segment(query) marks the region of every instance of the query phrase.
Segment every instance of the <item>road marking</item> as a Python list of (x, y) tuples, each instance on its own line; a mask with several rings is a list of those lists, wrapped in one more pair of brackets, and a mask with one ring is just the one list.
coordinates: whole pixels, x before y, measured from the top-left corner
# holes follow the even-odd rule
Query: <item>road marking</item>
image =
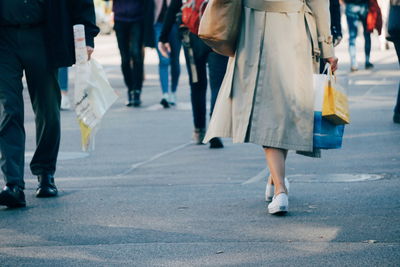
[(183, 144), (168, 150), (160, 153), (144, 161), (133, 164), (129, 169), (115, 176), (117, 176), (118, 177), (126, 175), (138, 168), (149, 163), (154, 161), (164, 156), (171, 154), (184, 148), (192, 144), (194, 142), (189, 142), (184, 144)]
[(244, 185), (245, 185), (258, 182), (262, 180), (264, 180), (266, 181), (268, 174), (269, 176), (268, 168), (266, 168), (264, 169), (256, 175), (246, 181), (241, 184)]
[(354, 134), (346, 135), (345, 133), (344, 137), (345, 139), (350, 138), (370, 137), (388, 135), (393, 135), (395, 136), (400, 135), (400, 132), (398, 131), (389, 131), (385, 132), (376, 132), (366, 133)]

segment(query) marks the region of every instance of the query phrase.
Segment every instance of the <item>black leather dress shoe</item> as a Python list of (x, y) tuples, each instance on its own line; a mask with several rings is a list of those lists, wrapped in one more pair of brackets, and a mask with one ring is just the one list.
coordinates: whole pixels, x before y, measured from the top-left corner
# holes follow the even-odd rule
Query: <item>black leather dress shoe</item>
[(26, 205), (25, 196), (23, 191), (20, 187), (16, 186), (5, 186), (1, 192), (0, 193), (0, 205), (2, 205), (6, 206), (10, 208), (14, 208), (25, 207)]
[(53, 197), (57, 196), (58, 192), (57, 188), (54, 182), (54, 178), (53, 175), (47, 174), (43, 175), (39, 175), (38, 178), (39, 184), (36, 193), (36, 197), (42, 198), (49, 197)]

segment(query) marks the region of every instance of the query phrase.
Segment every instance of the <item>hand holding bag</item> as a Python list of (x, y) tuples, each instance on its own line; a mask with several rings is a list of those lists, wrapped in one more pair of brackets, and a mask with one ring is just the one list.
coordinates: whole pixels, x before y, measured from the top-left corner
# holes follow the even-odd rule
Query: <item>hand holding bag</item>
[(346, 95), (345, 89), (340, 86), (340, 85), (336, 83), (336, 77), (333, 75), (329, 65), (328, 70), (328, 81), (325, 90), (324, 94), (322, 112), (322, 116), (337, 125), (346, 124), (350, 122), (349, 110), (347, 94)]
[(242, 7), (242, 0), (210, 0), (207, 6), (200, 22), (199, 33), (199, 37), (216, 52), (223, 55), (233, 57), (236, 51), (236, 45), (238, 36), (240, 31)]

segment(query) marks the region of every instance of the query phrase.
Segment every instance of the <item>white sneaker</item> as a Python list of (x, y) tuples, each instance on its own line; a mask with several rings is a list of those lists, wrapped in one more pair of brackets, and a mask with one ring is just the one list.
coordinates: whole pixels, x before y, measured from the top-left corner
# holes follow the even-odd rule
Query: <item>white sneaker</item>
[(288, 212), (289, 203), (288, 202), (288, 195), (285, 193), (281, 193), (276, 196), (274, 196), (272, 201), (268, 206), (268, 212), (271, 214), (282, 214)]
[[(271, 202), (273, 198), (274, 194), (274, 185), (270, 184), (269, 182), (271, 179), (271, 175), (270, 175), (267, 181), (265, 193), (265, 198), (266, 202)], [(285, 179), (285, 185), (287, 189), (288, 194), (289, 192), (290, 184), (288, 179), (286, 177)]]
[(176, 105), (176, 94), (174, 93), (170, 93), (169, 96), (169, 104), (173, 106)]
[(61, 107), (60, 105), (61, 110), (68, 110), (72, 107), (71, 106), (69, 99), (67, 95), (61, 94)]

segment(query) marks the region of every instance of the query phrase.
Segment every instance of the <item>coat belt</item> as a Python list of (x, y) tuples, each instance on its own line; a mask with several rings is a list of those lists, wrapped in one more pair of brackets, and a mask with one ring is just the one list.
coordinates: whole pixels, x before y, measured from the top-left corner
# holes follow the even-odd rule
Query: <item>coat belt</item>
[(244, 0), (244, 6), (253, 9), (260, 11), (279, 13), (288, 13), (306, 11), (311, 13), (311, 11), (303, 1), (295, 0), (278, 1), (262, 0)]
[(315, 62), (319, 62), (320, 51), (319, 47), (317, 34), (315, 21), (311, 10), (304, 1), (300, 0), (273, 1), (270, 0), (244, 0), (244, 6), (255, 10), (274, 13), (294, 13), (305, 12), (305, 17), (306, 23), (311, 36), (313, 55)]

